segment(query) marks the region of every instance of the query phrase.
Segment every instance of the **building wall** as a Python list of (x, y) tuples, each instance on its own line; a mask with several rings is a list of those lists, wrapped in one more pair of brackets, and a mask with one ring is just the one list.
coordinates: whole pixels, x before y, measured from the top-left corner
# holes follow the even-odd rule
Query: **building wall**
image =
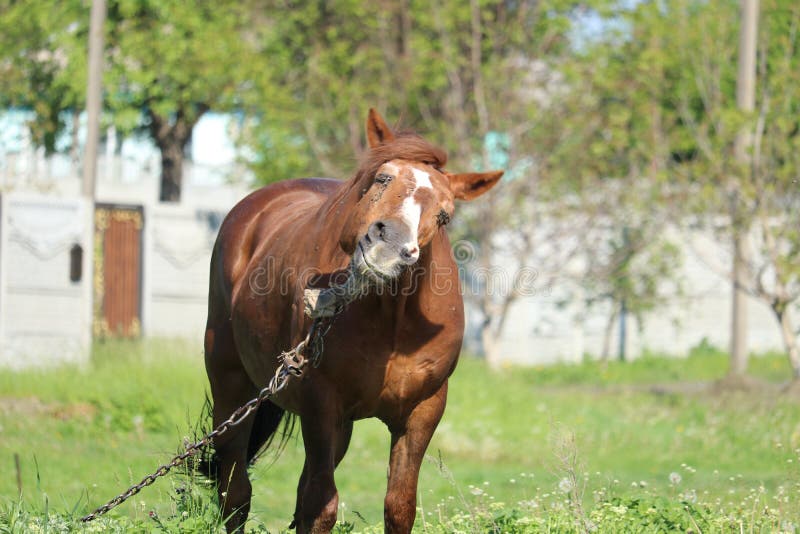
[[(65, 362), (85, 363), (88, 359), (90, 342), (91, 318), (88, 296), (91, 289), (91, 212), (88, 202), (78, 198), (67, 199), (15, 193), (2, 195), (0, 213), (0, 365), (16, 368)], [(74, 244), (83, 247), (81, 280), (74, 282), (70, 280), (70, 251)]]
[[(683, 264), (677, 275), (683, 285), (682, 293), (671, 296), (665, 305), (643, 316), (641, 324), (630, 314), (627, 319), (626, 358), (635, 359), (647, 353), (683, 356), (703, 341), (726, 351), (729, 344), (731, 296), (731, 284), (721, 272), (727, 262), (725, 249), (708, 236), (699, 233), (679, 240), (673, 239), (681, 248)], [(599, 304), (587, 309), (581, 298), (579, 287), (563, 287), (570, 282), (563, 282), (547, 290), (519, 300), (511, 307), (509, 318), (499, 340), (500, 347), (494, 356), (494, 364), (501, 365), (513, 363), (536, 364), (559, 362), (580, 362), (586, 357), (600, 357), (611, 305)], [(782, 351), (783, 346), (778, 325), (770, 309), (760, 300), (750, 296), (747, 300), (748, 349), (755, 352)], [(610, 341), (610, 358), (617, 358), (619, 343), (619, 320), (614, 324)], [(573, 295), (567, 305), (563, 306), (564, 294)]]
[[(62, 140), (61, 151), (45, 159), (43, 151), (32, 148), (25, 122), (31, 112), (16, 110), (0, 112), (0, 219), (0, 366), (46, 365), (61, 362), (87, 362), (89, 357), (92, 316), (91, 304), (93, 211), (80, 197), (80, 165), (68, 155), (68, 139)], [(165, 204), (158, 201), (160, 165), (159, 152), (147, 138), (128, 137), (117, 147), (114, 130), (106, 131), (107, 140), (98, 159), (96, 202), (142, 207), (143, 219), (141, 309), (142, 332), (144, 336), (183, 337), (202, 343), (206, 316), (209, 260), (219, 224), (229, 209), (250, 191), (252, 178), (237, 160), (229, 129), (236, 127), (233, 117), (209, 113), (195, 127), (190, 158), (185, 161), (182, 197), (180, 204)], [(79, 234), (84, 243), (84, 279), (80, 285), (63, 282), (68, 279), (69, 247)], [(75, 220), (84, 218), (84, 226), (73, 226)]]
[(217, 232), (226, 211), (206, 208), (193, 208), (181, 206), (154, 205), (146, 213), (145, 266), (144, 335), (188, 338), (201, 342), (204, 334), (206, 317), (210, 258)]

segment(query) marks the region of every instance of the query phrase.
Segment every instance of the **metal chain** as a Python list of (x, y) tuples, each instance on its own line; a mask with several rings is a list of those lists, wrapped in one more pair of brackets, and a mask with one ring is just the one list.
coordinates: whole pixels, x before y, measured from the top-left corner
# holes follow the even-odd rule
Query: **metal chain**
[(190, 457), (204, 449), (215, 438), (243, 421), (266, 400), (285, 388), (292, 377), (301, 377), (308, 362), (305, 356), (305, 350), (311, 347), (311, 362), (314, 368), (320, 363), (323, 346), (323, 337), (332, 327), (332, 318), (315, 318), (307, 335), (295, 348), (278, 355), (280, 364), (267, 385), (261, 390), (257, 396), (233, 412), (230, 417), (198, 441), (187, 446), (184, 452), (177, 455), (169, 462), (159, 467), (140, 481), (89, 514), (81, 518), (81, 522), (89, 522), (106, 513), (138, 493)]

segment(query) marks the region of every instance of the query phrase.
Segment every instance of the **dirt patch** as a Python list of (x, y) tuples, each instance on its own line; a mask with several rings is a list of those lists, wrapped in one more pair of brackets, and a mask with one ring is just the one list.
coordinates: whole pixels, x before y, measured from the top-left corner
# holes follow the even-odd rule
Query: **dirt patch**
[(777, 391), (779, 386), (748, 375), (727, 375), (711, 384), (711, 391), (716, 394), (720, 394), (736, 392), (745, 393), (762, 393), (769, 392), (773, 393)]
[(782, 389), (782, 393), (787, 396), (800, 401), (800, 380), (795, 379), (791, 381), (784, 385)]
[(46, 403), (35, 397), (25, 397), (21, 398), (13, 397), (0, 397), (0, 414), (6, 415), (31, 417), (32, 416), (49, 417), (63, 421), (75, 419), (90, 420), (96, 415), (97, 409), (93, 405), (86, 403), (71, 403), (67, 404), (59, 403)]
[(648, 393), (659, 396), (666, 395), (700, 395), (723, 396), (733, 394), (755, 394), (776, 396), (782, 393), (800, 396), (800, 383), (793, 394), (785, 385), (772, 383), (752, 377), (747, 377), (743, 380), (735, 380), (724, 379), (717, 381), (706, 382), (696, 381), (681, 381), (650, 384), (604, 384), (544, 386), (536, 386), (537, 391), (556, 392), (589, 392), (599, 394), (641, 393)]

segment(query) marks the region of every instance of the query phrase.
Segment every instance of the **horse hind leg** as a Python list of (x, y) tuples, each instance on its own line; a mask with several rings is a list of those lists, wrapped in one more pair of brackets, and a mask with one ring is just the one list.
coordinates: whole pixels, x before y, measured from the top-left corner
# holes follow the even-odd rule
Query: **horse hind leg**
[[(252, 491), (247, 471), (251, 435), (256, 418), (252, 414), (236, 426), (231, 427), (213, 440), (217, 467), (216, 477), (219, 499), (227, 532), (242, 532), (249, 512)], [(206, 367), (209, 379), (213, 401), (212, 417), (215, 428), (230, 417), (233, 412), (256, 395), (257, 391), (241, 365), (229, 324), (218, 328), (209, 325), (206, 332)]]

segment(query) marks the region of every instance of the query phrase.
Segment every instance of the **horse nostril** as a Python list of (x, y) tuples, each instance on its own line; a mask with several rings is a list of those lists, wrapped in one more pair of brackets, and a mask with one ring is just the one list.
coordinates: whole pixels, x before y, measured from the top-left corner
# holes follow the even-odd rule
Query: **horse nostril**
[(414, 246), (412, 247), (403, 247), (400, 252), (401, 257), (406, 261), (415, 260), (417, 256), (419, 251), (418, 247)]
[(367, 235), (368, 243), (373, 240), (385, 241), (387, 237), (387, 228), (385, 223), (379, 221), (372, 224), (368, 230)]

